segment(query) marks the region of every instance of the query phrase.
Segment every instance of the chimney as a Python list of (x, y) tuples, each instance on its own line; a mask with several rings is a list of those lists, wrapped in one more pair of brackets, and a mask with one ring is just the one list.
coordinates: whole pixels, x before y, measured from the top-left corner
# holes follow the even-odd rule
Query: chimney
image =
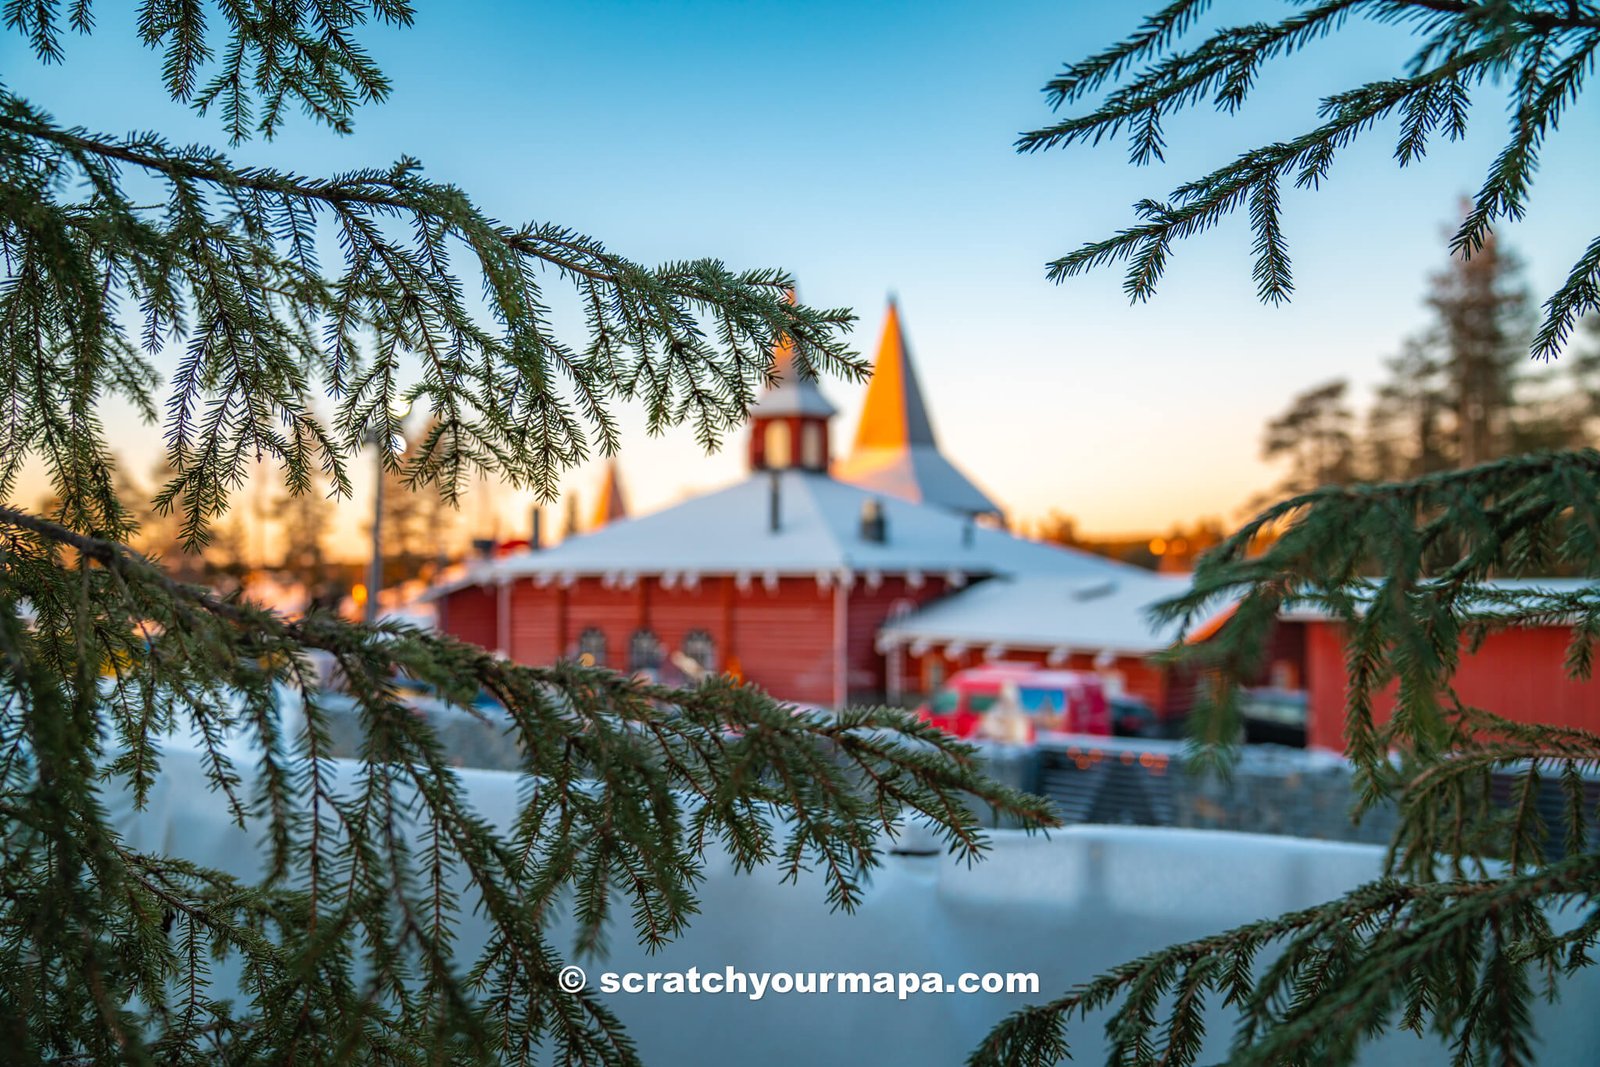
[(886, 543), (887, 538), (886, 518), (884, 514), (881, 500), (873, 497), (863, 502), (860, 523), (860, 536), (863, 541), (880, 544)]
[(489, 559), (493, 557), (497, 541), (493, 538), (475, 538), (472, 542), (473, 550), (480, 559)]
[(781, 530), (781, 474), (778, 469), (772, 469), (769, 473), (769, 532), (775, 534)]
[(542, 547), (542, 507), (536, 504), (532, 507), (531, 518), (531, 529), (529, 543), (531, 551), (539, 551)]

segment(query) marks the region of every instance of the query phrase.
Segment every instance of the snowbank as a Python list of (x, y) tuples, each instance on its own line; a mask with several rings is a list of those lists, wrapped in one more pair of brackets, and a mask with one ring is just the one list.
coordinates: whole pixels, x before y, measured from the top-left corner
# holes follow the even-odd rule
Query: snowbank
[[(602, 972), (724, 971), (939, 972), (1038, 972), (1041, 995), (965, 994), (943, 995), (773, 994), (756, 1001), (738, 994), (618, 994), (607, 999), (635, 1037), (646, 1064), (743, 1064), (759, 1057), (764, 1067), (823, 1063), (958, 1064), (1002, 1016), (1027, 1002), (1042, 1000), (1118, 963), (1164, 945), (1333, 897), (1377, 875), (1382, 852), (1374, 847), (1194, 830), (1077, 826), (1044, 838), (996, 830), (988, 859), (968, 869), (941, 855), (890, 855), (859, 910), (853, 915), (829, 913), (819, 879), (783, 885), (773, 869), (737, 877), (724, 858), (714, 858), (702, 889), (702, 914), (685, 938), (652, 957), (634, 944), (625, 921), (612, 932), (609, 956), (579, 961), (595, 986)], [(207, 788), (195, 753), (169, 748), (163, 776), (144, 813), (114, 799), (115, 818), (131, 843), (249, 875), (257, 869), (257, 850), (251, 835), (234, 827)], [(1600, 1015), (1546, 1007), (1540, 1013), (1543, 1064), (1600, 1062)], [(499, 771), (460, 771), (479, 810), (503, 827), (516, 809), (516, 777)], [(1442, 1047), (1407, 1035), (1374, 1045), (1364, 1063), (1401, 1065), (1448, 1062)], [(1106, 1045), (1097, 1022), (1070, 1030), (1076, 1063), (1102, 1063)], [(1569, 1004), (1600, 1003), (1600, 975), (1590, 973), (1565, 992)], [(1231, 1027), (1218, 1015), (1203, 1063), (1223, 1060)], [(462, 916), (461, 945), (468, 951), (485, 937), (480, 919)], [(571, 935), (559, 930), (553, 944), (571, 945)]]

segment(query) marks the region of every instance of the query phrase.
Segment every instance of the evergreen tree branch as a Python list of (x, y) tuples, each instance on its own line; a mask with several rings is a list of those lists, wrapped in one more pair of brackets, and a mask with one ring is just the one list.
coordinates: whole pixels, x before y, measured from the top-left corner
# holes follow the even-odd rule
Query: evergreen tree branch
[[(709, 449), (739, 424), (770, 373), (772, 346), (787, 339), (800, 375), (866, 373), (839, 335), (854, 318), (844, 309), (813, 309), (786, 299), (793, 280), (778, 271), (734, 271), (708, 259), (645, 269), (566, 229), (551, 225), (505, 226), (481, 214), (458, 189), (425, 180), (414, 161), (327, 179), (307, 179), (262, 168), (237, 168), (215, 153), (173, 149), (152, 136), (115, 140), (58, 128), (13, 96), (0, 93), (0, 143), (17, 165), (0, 169), (0, 253), (18, 282), (0, 294), (0, 374), (15, 395), (41, 398), (0, 423), (0, 486), (8, 484), (27, 457), (42, 451), (63, 492), (62, 516), (83, 529), (117, 533), (125, 522), (110, 491), (102, 435), (87, 408), (99, 388), (119, 388), (153, 414), (157, 378), (147, 356), (175, 341), (186, 343), (165, 408), (172, 478), (157, 498), (158, 507), (183, 509), (185, 543), (199, 545), (249, 467), (263, 455), (278, 461), (292, 490), (326, 472), (338, 492), (348, 492), (347, 463), (363, 442), (397, 437), (396, 406), (424, 401), (436, 414), (432, 438), (403, 467), (409, 485), (437, 484), (450, 501), (474, 471), (494, 471), (549, 498), (563, 469), (617, 443), (612, 403), (641, 400), (652, 432), (688, 420)], [(544, 297), (543, 271), (575, 289), (590, 310), (587, 342), (574, 346), (555, 333)], [(120, 168), (137, 167), (167, 185), (169, 199), (159, 210), (140, 207), (125, 194)], [(485, 330), (465, 295), (451, 256), (464, 250), (501, 330)], [(317, 230), (325, 221), (338, 233), (344, 270), (329, 280), (318, 270)], [(108, 306), (131, 297), (147, 322), (141, 344), (134, 344)], [(83, 205), (58, 202), (60, 184), (84, 179), (95, 192)], [(331, 422), (309, 399), (323, 389), (341, 403)], [(402, 395), (395, 379), (412, 360), (423, 376)]]
[[(1049, 103), (1059, 110), (1109, 86), (1106, 96), (1088, 110), (1021, 135), (1015, 146), (1024, 153), (1129, 135), (1132, 161), (1139, 165), (1162, 157), (1164, 119), (1208, 101), (1222, 111), (1234, 112), (1248, 100), (1263, 64), (1286, 58), (1337, 32), (1353, 17), (1402, 26), (1422, 40), (1403, 74), (1329, 96), (1320, 104), (1324, 122), (1291, 139), (1245, 151), (1233, 162), (1176, 188), (1167, 200), (1141, 199), (1133, 208), (1142, 221), (1049, 263), (1048, 276), (1057, 282), (1109, 263), (1128, 262), (1123, 288), (1134, 302), (1152, 296), (1176, 242), (1204, 233), (1241, 208), (1248, 210), (1256, 237), (1254, 273), (1262, 300), (1281, 303), (1292, 291), (1280, 218), (1278, 187), (1291, 177), (1298, 188), (1319, 188), (1337, 155), (1381, 121), (1398, 116), (1402, 130), (1394, 153), (1401, 167), (1421, 157), (1434, 136), (1464, 137), (1472, 91), (1512, 74), (1511, 136), (1489, 171), (1451, 247), (1465, 256), (1478, 251), (1495, 221), (1521, 217), (1543, 142), (1579, 95), (1600, 46), (1600, 13), (1591, 4), (1552, 5), (1530, 0), (1421, 3), (1408, 0), (1326, 0), (1275, 22), (1226, 26), (1187, 46), (1180, 44), (1209, 5), (1179, 2), (1167, 6), (1126, 39), (1068, 68), (1045, 86)], [(1534, 351), (1545, 359), (1555, 354), (1579, 317), (1597, 308), (1595, 265), (1587, 254), (1548, 305)]]
[[(619, 901), (631, 911), (635, 935), (649, 945), (675, 938), (692, 915), (707, 848), (720, 843), (743, 871), (778, 860), (788, 878), (817, 867), (833, 905), (851, 909), (882, 852), (882, 835), (908, 814), (926, 816), (959, 858), (983, 853), (971, 797), (1036, 827), (1055, 824), (1047, 802), (984, 781), (967, 746), (899, 711), (863, 709), (832, 716), (797, 712), (725, 679), (683, 692), (572, 664), (532, 669), (402, 626), (360, 627), (315, 613), (297, 621), (178, 582), (124, 546), (0, 505), (1, 692), (0, 752), (26, 738), (34, 759), (6, 765), (8, 795), (55, 798), (13, 823), (4, 876), (17, 885), (66, 846), (96, 873), (62, 883), (84, 910), (67, 909), (91, 954), (61, 955), (66, 940), (28, 917), (56, 913), (28, 890), (0, 903), (0, 952), (8, 998), (49, 1010), (66, 1048), (145, 1047), (136, 1027), (154, 1026), (150, 1048), (182, 1048), (202, 1028), (243, 1056), (378, 1056), (387, 1042), (516, 1050), (547, 1038), (577, 1057), (632, 1063), (631, 1045), (599, 1003), (558, 989), (559, 959), (544, 934), (557, 901), (573, 895), (580, 951), (600, 950)], [(163, 737), (201, 727), (204, 776), (233, 799), (239, 824), (266, 832), (268, 881), (260, 888), (120, 844), (105, 825), (100, 790), (125, 782), (140, 797), (161, 773)], [(396, 674), (423, 679), (463, 702), (482, 688), (503, 704), (530, 786), (509, 830), (497, 830), (472, 805), (431, 727), (398, 701)], [(303, 737), (284, 734), (276, 683), (298, 677), (304, 648), (336, 656), (363, 721), (363, 758), (342, 786), (326, 757), (326, 712), (308, 696)], [(196, 962), (215, 948), (245, 959), (244, 1002), (224, 1011)], [(105, 994), (64, 1000), (45, 976), (19, 962), (38, 956), (66, 974), (95, 966)], [(449, 915), (475, 900), (490, 923), (491, 939), (477, 956), (458, 954)], [(144, 953), (135, 1006), (106, 1013), (134, 992), (100, 956), (131, 937)], [(257, 770), (247, 791), (229, 734), (252, 738)], [(107, 653), (105, 682), (77, 656), (86, 630)], [(190, 989), (191, 1011), (174, 1016), (165, 996), (166, 976), (180, 976)], [(96, 893), (150, 901), (129, 914), (106, 913)], [(32, 579), (40, 572), (74, 574), (81, 593)], [(18, 590), (31, 589), (32, 625), (19, 625)], [(107, 685), (139, 695), (106, 702)]]
[[(786, 877), (816, 868), (835, 907), (852, 908), (898, 819), (925, 815), (960, 859), (982, 854), (975, 799), (1034, 828), (1055, 822), (1046, 802), (986, 782), (969, 748), (893, 709), (803, 715), (727, 678), (679, 691), (568, 663), (533, 669), (403, 626), (357, 627), (318, 611), (293, 619), (178, 581), (125, 546), (135, 532), (99, 408), (114, 393), (165, 430), (170, 471), (156, 509), (181, 513), (184, 544), (202, 545), (248, 471), (271, 459), (295, 494), (322, 480), (345, 495), (354, 451), (376, 440), (384, 474), (453, 498), (475, 470), (551, 496), (563, 468), (619, 444), (615, 405), (638, 400), (652, 432), (687, 421), (707, 449), (742, 422), (782, 343), (802, 375), (866, 373), (842, 339), (852, 314), (791, 303), (789, 276), (701, 259), (646, 268), (558, 225), (505, 225), (404, 157), (392, 168), (319, 178), (235, 165), (218, 153), (139, 133), (117, 139), (63, 126), (0, 86), (0, 533), (0, 1017), (0, 1036), (18, 1059), (66, 1062), (638, 1062), (636, 1049), (602, 1002), (561, 988), (549, 924), (571, 907), (580, 951), (598, 950), (624, 908), (644, 944), (671, 940), (691, 918), (709, 850), (723, 848), (741, 870), (779, 862)], [(410, 5), (392, 0), (268, 4), (141, 0), (137, 33), (163, 55), (163, 80), (172, 98), (219, 116), (233, 141), (276, 134), (292, 106), (339, 133), (391, 87), (360, 41), (369, 23), (410, 24)], [(257, 882), (127, 846), (108, 820), (106, 792), (123, 789), (143, 808), (178, 758), (192, 763), (237, 824), (263, 842)], [(504, 708), (507, 747), (519, 754), (526, 788), (506, 827), (479, 812), (434, 731), (400, 699), (399, 675), (425, 680), (461, 705), (485, 691)], [(63, 33), (93, 30), (90, 0), (7, 3), (5, 21), (47, 63), (64, 58)], [(336, 662), (360, 728), (360, 759), (332, 761), (332, 698), (316, 690), (307, 652)], [(40, 459), (60, 502), (46, 517), (9, 503), (25, 463)], [(393, 450), (400, 401), (431, 407), (429, 431), (403, 461)], [(558, 328), (550, 285), (576, 295), (583, 325)], [(455, 918), (470, 907), (488, 923), (487, 945), (458, 940)], [(284, 692), (303, 693), (304, 729), (286, 726)], [(213, 978), (215, 962), (238, 971), (237, 984)], [(177, 357), (169, 383), (155, 369), (165, 354)], [(192, 754), (164, 751), (187, 734)]]
[[(1585, 853), (1522, 875), (1425, 883), (1386, 880), (1368, 884), (1335, 901), (1164, 949), (1119, 967), (1047, 1004), (1024, 1009), (1005, 1020), (967, 1060), (972, 1065), (1054, 1064), (1068, 1055), (1065, 1022), (1097, 1015), (1121, 1001), (1106, 1021), (1107, 1034), (1146, 1033), (1159, 1028), (1149, 1014), (1159, 997), (1176, 997), (1180, 1008), (1160, 1043), (1125, 1046), (1125, 1063), (1191, 1065), (1201, 1049), (1199, 1014), (1184, 1007), (1216, 1001), (1234, 1009), (1239, 1021), (1229, 1064), (1350, 1063), (1372, 1028), (1399, 1010), (1418, 1034), (1433, 1028), (1456, 1042), (1460, 1064), (1510, 1043), (1525, 1048), (1528, 1038), (1529, 971), (1566, 975), (1590, 963), (1579, 949), (1591, 946), (1597, 935), (1591, 920), (1557, 933), (1544, 917), (1546, 909), (1589, 908), (1600, 873), (1600, 857)], [(1458, 973), (1461, 947), (1488, 938), (1494, 949), (1466, 975)], [(1480, 986), (1479, 974), (1496, 980)], [(1262, 966), (1270, 952), (1278, 961)]]

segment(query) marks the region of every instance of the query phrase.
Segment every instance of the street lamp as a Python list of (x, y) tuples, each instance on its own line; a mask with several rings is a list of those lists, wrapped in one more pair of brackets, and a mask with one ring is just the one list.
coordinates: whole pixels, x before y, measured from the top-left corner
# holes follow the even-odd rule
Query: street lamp
[[(382, 516), (386, 453), (392, 451), (397, 454), (405, 450), (404, 436), (374, 429), (367, 438), (367, 443), (374, 445), (376, 458), (373, 515), (371, 529), (371, 556), (369, 567), (366, 598), (363, 605), (363, 621), (368, 624), (376, 623), (379, 591), (382, 585)], [(394, 423), (402, 423), (409, 413), (411, 404), (396, 398), (391, 405), (390, 412)]]

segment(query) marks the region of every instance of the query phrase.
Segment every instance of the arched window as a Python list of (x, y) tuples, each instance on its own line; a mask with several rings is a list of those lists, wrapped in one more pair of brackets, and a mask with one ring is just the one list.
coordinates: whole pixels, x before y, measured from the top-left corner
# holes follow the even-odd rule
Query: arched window
[(596, 627), (587, 627), (579, 636), (577, 648), (579, 662), (586, 666), (605, 666), (607, 657), (607, 643), (603, 631)]
[(639, 629), (632, 634), (629, 653), (629, 671), (656, 670), (662, 665), (663, 653), (661, 642), (654, 632), (648, 629)]
[(809, 470), (823, 470), (826, 465), (826, 458), (823, 453), (823, 427), (817, 422), (811, 421), (804, 424), (801, 431), (801, 465)]
[(696, 629), (688, 632), (684, 637), (682, 643), (682, 653), (708, 672), (716, 671), (716, 654), (715, 641), (707, 631)]
[(767, 468), (772, 469), (789, 468), (792, 464), (792, 446), (790, 429), (787, 423), (781, 420), (774, 420), (767, 423), (764, 435), (764, 461)]

